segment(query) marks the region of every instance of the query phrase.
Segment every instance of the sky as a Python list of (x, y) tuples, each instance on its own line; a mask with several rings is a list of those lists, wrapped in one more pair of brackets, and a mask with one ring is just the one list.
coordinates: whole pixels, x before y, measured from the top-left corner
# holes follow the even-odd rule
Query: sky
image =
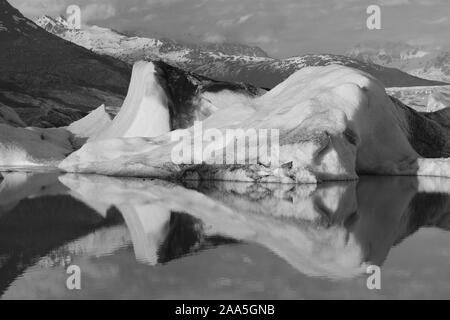
[[(329, 53), (344, 54), (355, 45), (364, 42), (382, 42), (386, 41), (407, 43), (413, 45), (448, 48), (450, 44), (450, 0), (38, 0), (9, 0), (11, 4), (17, 8), (28, 18), (34, 18), (45, 14), (53, 16), (64, 14), (68, 5), (75, 4), (81, 8), (82, 23), (107, 27), (121, 32), (143, 36), (162, 36), (188, 42), (235, 42), (258, 46), (274, 57), (286, 57), (310, 53)], [(374, 4), (381, 7), (381, 30), (369, 30), (366, 25), (368, 15), (366, 11), (368, 6)]]

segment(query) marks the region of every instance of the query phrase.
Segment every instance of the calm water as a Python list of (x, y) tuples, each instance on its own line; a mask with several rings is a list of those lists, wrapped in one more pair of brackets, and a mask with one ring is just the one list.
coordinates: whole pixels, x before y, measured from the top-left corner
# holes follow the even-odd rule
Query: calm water
[[(4, 299), (79, 299), (102, 298), (127, 299), (254, 299), (369, 298), (450, 298), (450, 179), (400, 177), (373, 177), (350, 183), (333, 183), (317, 186), (256, 185), (241, 183), (193, 183), (182, 186), (156, 180), (124, 179), (87, 175), (61, 175), (57, 173), (4, 173), (0, 185), (0, 296)], [(381, 290), (368, 290), (366, 267), (371, 264), (381, 265)], [(66, 289), (67, 269), (72, 264), (81, 268), (81, 291)]]

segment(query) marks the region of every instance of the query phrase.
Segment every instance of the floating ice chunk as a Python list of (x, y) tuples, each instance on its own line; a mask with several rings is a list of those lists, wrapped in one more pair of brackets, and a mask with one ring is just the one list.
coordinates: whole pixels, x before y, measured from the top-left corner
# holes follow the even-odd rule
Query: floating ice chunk
[[(241, 104), (232, 104), (217, 111), (201, 122), (203, 129), (214, 129), (225, 135), (228, 129), (258, 130), (269, 129), (279, 130), (279, 163), (269, 163), (262, 161), (258, 150), (248, 149), (246, 145), (237, 148), (236, 154), (246, 155), (249, 165), (242, 165), (237, 163), (211, 164), (212, 158), (203, 158), (201, 163), (184, 162), (174, 163), (171, 152), (180, 144), (170, 140), (174, 133), (165, 133), (154, 139), (144, 138), (122, 138), (90, 142), (61, 163), (60, 168), (70, 172), (84, 172), (126, 176), (144, 176), (186, 179), (254, 181), (261, 182), (312, 183), (329, 180), (355, 180), (359, 174), (410, 175), (429, 175), (450, 176), (450, 171), (444, 169), (448, 160), (439, 160), (440, 168), (423, 159), (424, 157), (445, 158), (450, 155), (449, 130), (445, 124), (430, 119), (401, 104), (396, 103), (387, 94), (380, 82), (362, 71), (338, 65), (304, 68), (264, 95)], [(123, 116), (120, 121), (124, 127), (134, 127), (135, 120), (144, 123), (144, 119), (136, 120), (134, 113), (130, 111), (130, 117)], [(146, 99), (150, 101), (161, 101), (161, 91), (151, 89)], [(191, 148), (195, 148), (196, 136), (186, 142)], [(165, 130), (150, 130), (153, 134), (146, 133), (142, 135), (148, 137)], [(230, 141), (226, 141), (221, 154), (226, 154)], [(153, 73), (151, 65), (141, 69)], [(146, 119), (151, 122), (156, 121), (148, 114)], [(149, 86), (153, 88), (154, 81), (150, 79)], [(191, 133), (195, 130), (191, 127), (187, 131)], [(200, 140), (205, 142), (206, 138), (202, 136)]]
[(71, 137), (71, 133), (64, 129), (17, 128), (7, 125), (0, 124), (0, 166), (14, 167), (21, 166), (57, 166), (60, 161), (73, 151), (72, 145), (70, 141)]
[(112, 122), (111, 118), (105, 109), (105, 105), (101, 105), (101, 106), (91, 112), (83, 118), (79, 120), (74, 122), (67, 127), (67, 130), (71, 132), (78, 137), (91, 138), (95, 139), (96, 136), (101, 132), (105, 130), (110, 126)]

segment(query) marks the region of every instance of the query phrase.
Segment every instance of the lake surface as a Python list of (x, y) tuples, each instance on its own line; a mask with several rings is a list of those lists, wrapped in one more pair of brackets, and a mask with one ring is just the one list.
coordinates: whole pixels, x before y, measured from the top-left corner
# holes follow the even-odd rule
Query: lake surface
[[(299, 186), (272, 184), (261, 185), (217, 182), (176, 184), (157, 180), (117, 178), (91, 175), (75, 175), (52, 172), (41, 173), (5, 172), (0, 180), (0, 295), (2, 299), (329, 299), (407, 299), (450, 298), (450, 179), (406, 177), (364, 177), (358, 182), (332, 183)], [(369, 290), (367, 284), (369, 265), (381, 266), (381, 290)], [(80, 268), (81, 290), (69, 290), (66, 285), (68, 267), (74, 265)]]

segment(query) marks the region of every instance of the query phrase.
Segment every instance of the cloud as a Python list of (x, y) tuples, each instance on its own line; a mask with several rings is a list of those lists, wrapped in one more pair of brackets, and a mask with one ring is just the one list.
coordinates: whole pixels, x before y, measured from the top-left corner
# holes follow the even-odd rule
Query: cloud
[(233, 26), (234, 20), (232, 19), (224, 19), (222, 20), (218, 20), (216, 24), (221, 27), (223, 28), (227, 28)]
[(449, 1), (447, 0), (415, 0), (415, 3), (420, 5), (427, 6), (433, 6), (440, 5), (444, 4), (445, 1)]
[(380, 5), (385, 6), (396, 6), (405, 5), (409, 5), (411, 4), (410, 0), (380, 0), (379, 3)]
[(239, 25), (243, 24), (249, 20), (255, 14), (247, 14), (235, 19), (224, 19), (217, 21), (217, 25), (222, 27), (224, 28), (235, 27)]
[(148, 22), (149, 21), (153, 20), (157, 18), (157, 15), (155, 14), (149, 13), (151, 14), (146, 15), (143, 20)]
[(203, 41), (207, 42), (208, 43), (222, 43), (226, 41), (227, 40), (225, 36), (218, 34), (208, 34), (204, 36)]
[(263, 44), (267, 44), (276, 43), (280, 40), (274, 38), (267, 35), (258, 35), (260, 36), (255, 36), (257, 37), (247, 39), (248, 42), (250, 43)]
[(115, 6), (110, 3), (102, 3), (104, 4), (93, 3), (81, 8), (82, 21), (85, 22), (97, 21), (101, 20), (105, 20), (113, 17), (116, 16), (116, 10)]
[(447, 16), (445, 17), (444, 17), (432, 20), (426, 20), (426, 23), (431, 24), (443, 24), (447, 22), (448, 20), (449, 22), (449, 17)]
[(248, 20), (254, 15), (252, 14), (248, 14), (243, 16), (242, 16), (237, 20), (237, 24), (242, 24), (246, 22)]

